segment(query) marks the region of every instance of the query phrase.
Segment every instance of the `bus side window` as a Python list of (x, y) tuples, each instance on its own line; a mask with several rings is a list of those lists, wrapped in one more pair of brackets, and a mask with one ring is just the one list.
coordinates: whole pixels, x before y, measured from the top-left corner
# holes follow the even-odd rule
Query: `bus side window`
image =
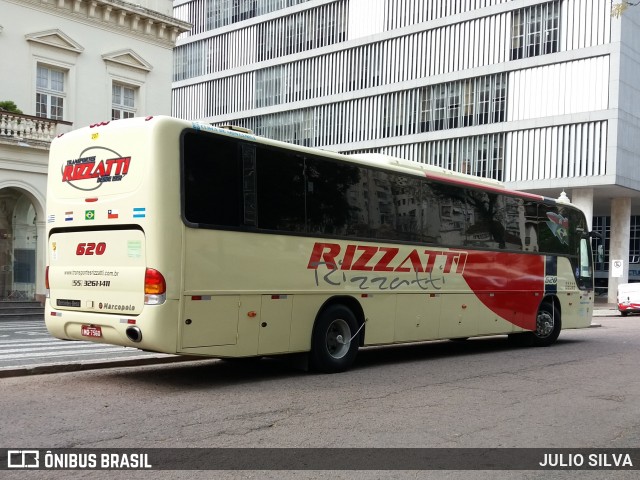
[(256, 159), (256, 149), (254, 145), (250, 144), (241, 144), (242, 157), (243, 181), (242, 202), (244, 210), (243, 214), (243, 224), (246, 226), (257, 226), (257, 182)]
[(305, 232), (306, 228), (305, 221), (304, 198), (305, 194), (304, 169), (304, 158), (294, 153), (257, 146), (257, 185), (258, 227), (261, 229), (291, 232)]
[(569, 231), (577, 227), (571, 224), (571, 219), (566, 216), (557, 206), (539, 205), (538, 210), (538, 239), (540, 246), (540, 251), (546, 253), (551, 253), (563, 255), (571, 254), (575, 256), (577, 252), (575, 247), (571, 251), (570, 244)]
[[(307, 226), (307, 233), (349, 236), (358, 228), (358, 224), (368, 224), (368, 217), (361, 207), (361, 191), (358, 187), (361, 181), (361, 169), (354, 165), (306, 157), (305, 162), (306, 197), (305, 202)], [(362, 236), (368, 236), (368, 230)]]
[(504, 200), (504, 196), (493, 193), (490, 193), (468, 189), (466, 192), (466, 199), (468, 207), (470, 224), (467, 228), (466, 234), (467, 238), (467, 244), (478, 247), (503, 249), (507, 248), (506, 241), (506, 230), (504, 224), (505, 211)]

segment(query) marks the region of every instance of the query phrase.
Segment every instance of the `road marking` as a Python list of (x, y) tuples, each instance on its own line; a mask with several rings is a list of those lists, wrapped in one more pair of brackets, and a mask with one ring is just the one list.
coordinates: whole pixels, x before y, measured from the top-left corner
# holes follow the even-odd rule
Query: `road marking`
[(0, 353), (0, 359), (8, 356), (4, 354), (27, 352), (53, 351), (58, 350), (66, 350), (70, 348), (79, 348), (84, 350), (89, 349), (93, 349), (97, 351), (103, 351), (110, 347), (114, 350), (126, 351), (127, 350), (138, 350), (136, 349), (127, 349), (127, 347), (106, 345), (90, 344), (79, 344), (74, 346), (68, 345), (42, 346), (35, 346), (32, 348), (22, 348), (3, 350)]
[(0, 329), (4, 330), (11, 329), (37, 328), (39, 329), (46, 330), (46, 326), (41, 323), (28, 323), (24, 322), (14, 323), (0, 322)]
[[(96, 355), (106, 353), (113, 353), (117, 352), (122, 353), (134, 353), (136, 350), (125, 351), (123, 346), (118, 348), (107, 348), (102, 350), (80, 351), (75, 350), (69, 351), (63, 351), (56, 353), (49, 352), (37, 353), (6, 355), (0, 355), (0, 360), (20, 359), (29, 358), (54, 357), (71, 356), (92, 355)], [(114, 357), (110, 357), (111, 359), (115, 359)]]
[(59, 344), (62, 345), (66, 344), (66, 346), (70, 345), (69, 341), (64, 341), (54, 338), (39, 338), (34, 340), (26, 339), (22, 339), (8, 340), (0, 341), (0, 346), (5, 345), (13, 346), (17, 344), (22, 344), (26, 346), (35, 345)]

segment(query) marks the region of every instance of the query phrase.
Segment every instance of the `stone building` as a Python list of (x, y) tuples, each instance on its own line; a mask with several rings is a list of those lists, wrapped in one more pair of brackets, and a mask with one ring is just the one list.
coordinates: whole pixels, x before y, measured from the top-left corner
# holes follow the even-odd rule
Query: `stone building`
[(178, 37), (189, 25), (172, 17), (171, 0), (138, 0), (137, 4), (116, 0), (0, 0), (0, 102), (12, 102), (23, 113), (0, 109), (0, 300), (40, 300), (44, 297), (45, 211), (48, 149), (53, 137), (71, 129), (106, 120), (153, 114), (169, 114), (171, 108), (172, 50)]

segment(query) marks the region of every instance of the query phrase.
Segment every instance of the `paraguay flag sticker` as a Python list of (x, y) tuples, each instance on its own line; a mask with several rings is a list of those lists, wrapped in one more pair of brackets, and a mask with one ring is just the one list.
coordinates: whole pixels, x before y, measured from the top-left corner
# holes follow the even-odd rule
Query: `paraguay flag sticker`
[(146, 208), (136, 207), (134, 207), (133, 210), (133, 218), (145, 218), (146, 216)]

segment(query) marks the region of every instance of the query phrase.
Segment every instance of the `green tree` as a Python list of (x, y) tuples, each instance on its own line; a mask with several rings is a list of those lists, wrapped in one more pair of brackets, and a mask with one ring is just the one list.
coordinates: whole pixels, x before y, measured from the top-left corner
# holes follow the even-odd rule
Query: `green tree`
[(0, 110), (2, 110), (14, 113), (20, 114), (24, 113), (19, 109), (18, 109), (16, 104), (12, 101), (6, 100), (8, 101), (0, 101)]

